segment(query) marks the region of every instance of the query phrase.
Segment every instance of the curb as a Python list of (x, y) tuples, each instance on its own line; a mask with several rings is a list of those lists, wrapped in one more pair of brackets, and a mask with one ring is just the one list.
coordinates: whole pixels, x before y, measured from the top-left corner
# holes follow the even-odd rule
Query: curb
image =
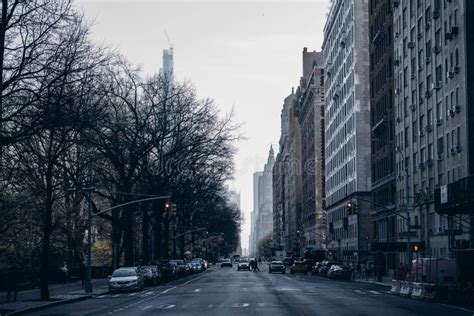
[(392, 287), (393, 284), (389, 283), (379, 282), (375, 281), (363, 280), (358, 280), (356, 279), (352, 281), (360, 283), (374, 284), (382, 286)]
[(5, 316), (16, 315), (20, 315), (52, 307), (80, 301), (85, 300), (86, 300), (92, 297), (94, 295), (85, 295), (78, 297), (74, 298), (61, 300), (48, 303), (36, 306), (29, 307), (11, 312), (5, 314)]

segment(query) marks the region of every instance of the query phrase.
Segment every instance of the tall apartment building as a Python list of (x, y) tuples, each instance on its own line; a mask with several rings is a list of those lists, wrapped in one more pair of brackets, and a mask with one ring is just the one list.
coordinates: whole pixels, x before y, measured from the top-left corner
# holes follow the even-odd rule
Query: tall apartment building
[[(321, 186), (316, 186), (316, 178), (321, 176), (324, 168), (317, 170), (317, 163), (321, 161), (321, 155), (316, 161), (316, 154), (321, 150), (321, 134), (316, 132), (316, 128), (320, 122), (320, 114), (321, 103), (324, 87), (324, 82), (323, 57), (322, 52), (308, 52), (306, 46), (303, 51), (303, 74), (300, 80), (300, 84), (297, 90), (296, 97), (298, 100), (298, 117), (301, 130), (301, 214), (299, 231), (302, 238), (303, 246), (302, 252), (307, 251), (324, 250), (325, 235), (324, 214), (322, 206), (322, 195), (319, 194), (320, 199), (316, 200), (316, 191), (321, 190)], [(320, 146), (316, 151), (316, 142)]]
[[(394, 28), (395, 80), (396, 134), (397, 154), (396, 162), (397, 174), (397, 192), (398, 204), (404, 208), (407, 200), (411, 223), (402, 219), (398, 220), (398, 232), (401, 237), (407, 234), (412, 235), (412, 240), (421, 241), (426, 245), (423, 255), (437, 257), (453, 257), (456, 248), (466, 248), (471, 237), (472, 221), (468, 215), (458, 214), (461, 208), (450, 212), (449, 215), (435, 212), (434, 193), (436, 189), (439, 198), (441, 188), (448, 188), (461, 183), (472, 173), (473, 147), (469, 141), (474, 134), (472, 106), (467, 101), (472, 100), (473, 54), (472, 30), (473, 18), (473, 2), (469, 0), (458, 0), (446, 1), (439, 0), (427, 1), (393, 1)], [(453, 201), (447, 190), (442, 195), (440, 204), (444, 204), (444, 199), (457, 203), (463, 203), (460, 199)], [(408, 238), (401, 238), (402, 242)]]
[(163, 57), (162, 55), (163, 67), (159, 69), (161, 70), (159, 72), (160, 75), (168, 77), (173, 81), (174, 75), (174, 51), (172, 46), (170, 49), (167, 49), (163, 50)]
[(272, 172), (275, 161), (273, 148), (271, 146), (268, 156), (267, 161), (264, 167), (263, 171), (255, 172), (254, 175), (254, 210), (251, 233), (253, 246), (253, 250), (252, 254), (257, 254), (257, 246), (260, 241), (269, 234), (273, 233), (273, 195)]
[(397, 220), (396, 209), (395, 136), (394, 94), (393, 57), (394, 46), (393, 41), (393, 29), (392, 0), (369, 0), (369, 7), (370, 81), (371, 128), (372, 134), (371, 187), (371, 199), (373, 203), (371, 215), (371, 219), (373, 238), (372, 249), (383, 251), (383, 258), (379, 259), (382, 272), (387, 273), (389, 269), (393, 269), (398, 265), (396, 251), (400, 249), (397, 238), (396, 227)]
[(286, 201), (288, 201), (287, 194), (288, 196), (287, 186), (285, 158), (287, 154), (287, 148), (285, 145), (288, 137), (290, 109), (294, 103), (295, 97), (294, 90), (290, 95), (285, 98), (281, 112), (281, 126), (279, 144), (279, 151), (276, 157), (273, 172), (273, 245), (275, 249), (281, 250), (286, 249), (285, 227), (288, 224), (286, 214), (288, 213)]
[[(324, 29), (323, 49), (326, 75), (325, 80), (325, 138), (326, 208), (328, 229), (327, 234), (327, 246), (332, 256), (347, 260), (359, 260), (367, 255), (371, 240), (370, 217), (371, 204), (365, 201), (370, 201), (371, 177), (371, 165), (370, 161), (371, 145), (369, 75), (369, 14), (368, 1), (352, 0), (333, 0)], [(352, 199), (356, 201), (356, 214), (350, 214), (346, 204)]]

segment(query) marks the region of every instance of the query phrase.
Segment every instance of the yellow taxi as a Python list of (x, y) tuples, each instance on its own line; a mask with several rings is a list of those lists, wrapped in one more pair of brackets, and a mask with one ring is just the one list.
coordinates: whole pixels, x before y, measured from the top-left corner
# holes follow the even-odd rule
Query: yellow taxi
[(302, 261), (295, 261), (291, 267), (290, 268), (290, 273), (293, 274), (297, 273), (308, 274), (308, 269), (306, 263)]

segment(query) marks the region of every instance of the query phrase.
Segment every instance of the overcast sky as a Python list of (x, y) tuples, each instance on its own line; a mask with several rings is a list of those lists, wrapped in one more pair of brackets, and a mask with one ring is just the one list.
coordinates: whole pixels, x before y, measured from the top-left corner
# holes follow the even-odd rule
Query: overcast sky
[(243, 124), (241, 131), (247, 139), (238, 144), (238, 153), (235, 160), (236, 168), (235, 179), (231, 185), (241, 193), (241, 204), (245, 220), (242, 233), (242, 247), (248, 249), (248, 237), (250, 229), (250, 213), (252, 209), (252, 173), (263, 168), (271, 144), (277, 144), (280, 132), (280, 113), (283, 100), (298, 83), (301, 75), (301, 54), (304, 46), (311, 50), (320, 50), (323, 37), (322, 32), (330, 0), (280, 1), (233, 1), (227, 0), (213, 1), (183, 0), (163, 1), (159, 0), (127, 1), (99, 0), (76, 0), (76, 4), (92, 23), (92, 38), (98, 42), (115, 48), (132, 62), (142, 66), (143, 71), (149, 74), (157, 72), (162, 65), (162, 50), (169, 46), (164, 33), (166, 28), (174, 48), (175, 75), (177, 80), (190, 79), (194, 84), (200, 97), (212, 97), (224, 112), (229, 112), (234, 106), (236, 122)]

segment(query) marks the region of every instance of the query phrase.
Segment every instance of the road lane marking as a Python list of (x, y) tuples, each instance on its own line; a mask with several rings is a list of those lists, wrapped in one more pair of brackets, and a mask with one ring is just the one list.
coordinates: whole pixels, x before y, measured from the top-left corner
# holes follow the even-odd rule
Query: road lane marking
[(200, 289), (195, 289), (194, 292), (200, 292), (202, 290)]
[(235, 303), (237, 304), (233, 304), (232, 307), (237, 308), (248, 307), (249, 305), (249, 303)]
[(152, 305), (150, 305), (143, 307), (142, 310), (146, 310), (153, 307)]
[(468, 312), (468, 313), (472, 313), (474, 316), (474, 310), (471, 310), (457, 306), (451, 305), (440, 303), (437, 304), (447, 307), (449, 307), (457, 309)]
[(177, 305), (169, 304), (164, 304), (166, 305), (162, 305), (157, 308), (159, 309), (170, 309), (176, 306)]
[(101, 296), (97, 296), (97, 298), (103, 298), (107, 296), (108, 295), (99, 295)]
[(360, 294), (364, 294), (364, 292), (360, 290), (354, 290), (354, 292), (356, 292)]
[(209, 303), (208, 308), (213, 308), (214, 306), (214, 304), (210, 304)]
[(129, 296), (134, 296), (138, 294), (138, 292), (134, 292), (134, 293), (129, 294)]
[(257, 307), (265, 307), (266, 305), (266, 303), (257, 303)]
[(150, 292), (146, 292), (145, 295), (150, 295), (154, 293), (153, 291), (148, 291)]
[(164, 294), (176, 288), (178, 286), (173, 286), (175, 287), (170, 288), (159, 293), (160, 294)]
[(115, 298), (117, 297), (120, 297), (121, 295), (122, 294), (118, 294), (111, 296)]
[(291, 288), (282, 288), (278, 289), (278, 291), (301, 291), (301, 289)]
[(285, 276), (286, 279), (291, 280), (293, 280), (289, 277)]
[(372, 293), (372, 294), (381, 295), (382, 293), (372, 290), (368, 291)]

